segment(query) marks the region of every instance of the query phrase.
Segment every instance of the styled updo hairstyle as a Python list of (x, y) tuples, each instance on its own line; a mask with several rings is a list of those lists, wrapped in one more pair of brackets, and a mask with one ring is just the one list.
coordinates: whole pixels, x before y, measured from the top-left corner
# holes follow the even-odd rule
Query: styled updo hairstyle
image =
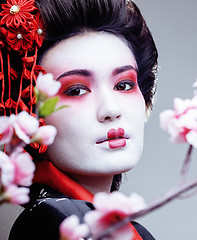
[(126, 40), (135, 57), (138, 67), (138, 83), (145, 100), (147, 109), (152, 107), (152, 99), (155, 92), (155, 88), (157, 63), (157, 58), (158, 56), (156, 47), (150, 32), (141, 14), (139, 9), (132, 1), (126, 0), (36, 0), (36, 3), (41, 13), (45, 25), (46, 31), (45, 40), (43, 45), (39, 52), (40, 54), (39, 58), (41, 59), (43, 54), (52, 46), (64, 39), (89, 31), (93, 31), (98, 32), (102, 31), (116, 35)]
[[(158, 55), (156, 47), (150, 32), (141, 14), (139, 9), (132, 1), (122, 0), (36, 0), (36, 3), (41, 13), (44, 22), (46, 34), (44, 43), (39, 51), (38, 60), (39, 62), (47, 50), (64, 39), (89, 31), (101, 32), (102, 31), (113, 34), (126, 40), (128, 46), (134, 54), (138, 68), (138, 84), (145, 100), (146, 108), (150, 110), (152, 107), (152, 100), (155, 93), (157, 62)], [(119, 189), (121, 178), (121, 174), (119, 174), (114, 176), (113, 183), (110, 191), (112, 191)]]

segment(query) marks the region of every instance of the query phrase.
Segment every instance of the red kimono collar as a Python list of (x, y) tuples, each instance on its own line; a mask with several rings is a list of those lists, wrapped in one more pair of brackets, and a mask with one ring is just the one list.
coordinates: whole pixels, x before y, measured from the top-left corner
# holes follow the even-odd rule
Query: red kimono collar
[(52, 164), (52, 162), (44, 160), (45, 161), (37, 161), (36, 164), (36, 173), (35, 171), (33, 182), (35, 183), (39, 183), (44, 184), (51, 187), (56, 190), (74, 199), (83, 200), (87, 201), (92, 202), (93, 200), (94, 195), (86, 189), (71, 178), (63, 172), (61, 171)]

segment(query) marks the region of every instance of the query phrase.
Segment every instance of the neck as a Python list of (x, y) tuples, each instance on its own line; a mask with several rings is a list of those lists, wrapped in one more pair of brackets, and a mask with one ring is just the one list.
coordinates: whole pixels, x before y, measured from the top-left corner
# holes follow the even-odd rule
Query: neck
[(89, 191), (94, 195), (99, 192), (103, 192), (110, 193), (110, 191), (113, 179), (113, 176), (90, 176), (78, 175), (72, 174), (71, 177), (75, 179), (78, 183)]

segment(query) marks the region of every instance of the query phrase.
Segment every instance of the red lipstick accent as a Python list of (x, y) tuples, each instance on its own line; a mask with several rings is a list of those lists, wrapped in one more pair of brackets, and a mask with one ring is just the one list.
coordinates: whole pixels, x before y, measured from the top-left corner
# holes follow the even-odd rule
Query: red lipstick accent
[(108, 139), (107, 139), (109, 143), (109, 147), (112, 149), (123, 147), (126, 145), (126, 141), (124, 137), (125, 133), (124, 129), (120, 128), (116, 129), (118, 130), (114, 129), (110, 129), (107, 133)]

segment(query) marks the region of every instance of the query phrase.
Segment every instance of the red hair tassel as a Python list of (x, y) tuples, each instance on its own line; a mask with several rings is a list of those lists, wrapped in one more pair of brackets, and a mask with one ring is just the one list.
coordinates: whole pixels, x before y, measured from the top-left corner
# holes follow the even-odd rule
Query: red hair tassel
[(4, 99), (5, 87), (5, 81), (4, 74), (3, 63), (3, 59), (1, 49), (0, 50), (0, 63), (1, 61), (0, 66), (1, 66), (0, 79), (2, 82), (2, 90), (1, 99), (0, 110), (4, 110), (4, 114), (6, 117), (6, 111), (4, 103)]

